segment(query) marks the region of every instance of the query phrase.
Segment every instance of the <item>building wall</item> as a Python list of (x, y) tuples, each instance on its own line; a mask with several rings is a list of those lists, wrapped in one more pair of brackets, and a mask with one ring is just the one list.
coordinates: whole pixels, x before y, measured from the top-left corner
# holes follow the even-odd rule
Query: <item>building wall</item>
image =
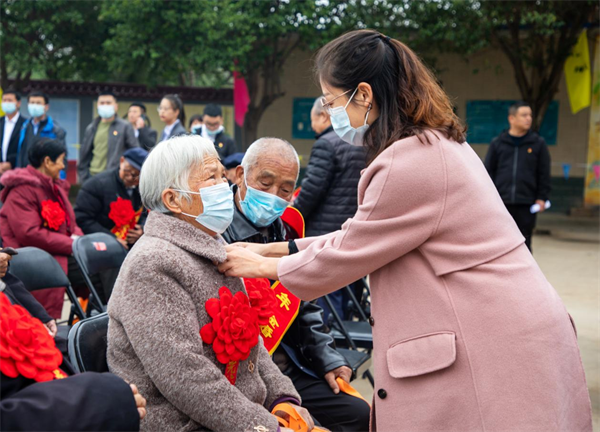
[[(520, 95), (514, 79), (511, 65), (503, 53), (490, 49), (474, 55), (467, 62), (457, 55), (444, 55), (439, 58), (436, 66), (440, 80), (456, 107), (458, 115), (465, 120), (467, 100), (519, 100)], [(294, 98), (318, 97), (320, 93), (312, 74), (312, 53), (297, 51), (290, 57), (284, 69), (282, 80), (282, 87), (286, 92), (285, 96), (277, 100), (265, 113), (259, 125), (259, 136), (275, 136), (289, 140), (296, 148), (302, 159), (302, 165), (306, 166), (314, 140), (302, 139), (292, 139), (292, 108)], [(589, 121), (589, 109), (585, 109), (574, 115), (571, 113), (564, 76), (554, 99), (559, 101), (558, 132), (556, 145), (549, 147), (553, 163), (551, 175), (562, 178), (562, 163), (572, 164), (571, 176), (580, 177), (584, 176), (585, 169), (575, 164), (585, 164), (587, 156), (587, 140)], [(488, 149), (488, 144), (472, 144), (475, 151), (483, 158)]]

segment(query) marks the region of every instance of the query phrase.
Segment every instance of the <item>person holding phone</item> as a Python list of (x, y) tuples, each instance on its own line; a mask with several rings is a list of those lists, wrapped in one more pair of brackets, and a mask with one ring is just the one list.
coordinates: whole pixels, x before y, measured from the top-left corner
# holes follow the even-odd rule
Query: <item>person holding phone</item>
[(157, 143), (157, 131), (151, 128), (151, 123), (147, 115), (146, 106), (140, 102), (134, 102), (129, 107), (126, 118), (132, 126), (136, 137), (141, 147), (149, 152)]

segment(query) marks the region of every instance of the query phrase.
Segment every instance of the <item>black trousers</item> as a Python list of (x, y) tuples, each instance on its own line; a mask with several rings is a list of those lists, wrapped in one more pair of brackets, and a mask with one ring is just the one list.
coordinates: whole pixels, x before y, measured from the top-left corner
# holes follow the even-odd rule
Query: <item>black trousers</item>
[(342, 392), (335, 394), (324, 379), (317, 379), (299, 370), (296, 366), (292, 365), (285, 373), (292, 381), (302, 400), (302, 404), (322, 426), (334, 432), (341, 431), (347, 431), (364, 432), (369, 430), (370, 407), (367, 403), (360, 399)]
[(525, 238), (526, 239), (525, 243), (529, 250), (532, 251), (531, 240), (534, 228), (535, 228), (537, 213), (533, 214), (530, 211), (531, 205), (513, 204), (506, 204), (506, 207), (516, 223), (519, 229)]

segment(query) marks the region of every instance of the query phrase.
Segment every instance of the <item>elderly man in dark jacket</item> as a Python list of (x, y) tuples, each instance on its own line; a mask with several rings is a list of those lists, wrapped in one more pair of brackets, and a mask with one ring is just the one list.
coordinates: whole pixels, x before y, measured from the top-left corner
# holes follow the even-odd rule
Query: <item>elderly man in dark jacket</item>
[(531, 250), (531, 238), (535, 226), (537, 213), (532, 213), (530, 209), (533, 204), (538, 204), (542, 213), (550, 192), (550, 155), (544, 139), (536, 133), (530, 130), (532, 121), (532, 111), (528, 104), (521, 102), (517, 102), (510, 107), (508, 117), (510, 128), (502, 133), (492, 141), (485, 159), (485, 166), (507, 208), (526, 240), (527, 247)]
[[(283, 373), (291, 378), (302, 399), (302, 405), (324, 426), (334, 431), (365, 431), (369, 429), (370, 408), (365, 402), (355, 397), (340, 392), (335, 380), (338, 376), (347, 381), (351, 380), (352, 372), (346, 359), (335, 350), (333, 337), (323, 331), (322, 309), (318, 305), (308, 302), (302, 302), (298, 314), (283, 337), (281, 343), (273, 354), (273, 359)], [(236, 168), (236, 184), (232, 185), (236, 205), (232, 223), (222, 235), (228, 243), (240, 242), (261, 243), (287, 241), (286, 227), (279, 217), (292, 197), (299, 170), (298, 156), (290, 143), (274, 138), (262, 138), (251, 145), (245, 155), (241, 165)], [(274, 206), (269, 209), (264, 208), (265, 200), (272, 200)]]
[[(129, 248), (136, 242), (143, 233), (143, 226), (145, 222), (147, 213), (142, 205), (138, 186), (141, 168), (148, 154), (146, 150), (139, 148), (133, 148), (126, 151), (121, 158), (119, 167), (94, 176), (84, 184), (77, 197), (74, 209), (77, 223), (86, 235), (97, 232), (103, 232), (114, 235), (124, 247)], [(116, 207), (127, 205), (123, 200), (131, 202), (131, 210), (136, 213), (136, 222), (134, 228), (118, 226), (120, 221), (113, 216), (110, 210), (117, 211)]]
[[(357, 189), (361, 171), (366, 167), (366, 156), (363, 148), (350, 145), (338, 137), (332, 127), (329, 115), (323, 107), (320, 98), (316, 99), (311, 112), (311, 127), (315, 131), (317, 139), (313, 146), (305, 175), (301, 186), (301, 190), (293, 205), (301, 212), (306, 222), (306, 236), (318, 236), (339, 230), (345, 221), (355, 215), (357, 208)], [(346, 317), (344, 292), (340, 290), (329, 295), (335, 308), (342, 317)], [(329, 314), (329, 309), (322, 299), (318, 301), (326, 313), (326, 321)]]

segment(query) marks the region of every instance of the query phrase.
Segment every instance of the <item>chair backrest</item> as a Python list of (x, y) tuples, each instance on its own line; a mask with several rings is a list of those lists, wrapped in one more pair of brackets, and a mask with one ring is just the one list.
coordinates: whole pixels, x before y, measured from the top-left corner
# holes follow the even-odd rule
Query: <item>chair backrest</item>
[(106, 356), (107, 350), (107, 335), (109, 318), (107, 313), (102, 313), (78, 322), (70, 329), (68, 336), (68, 345), (69, 359), (76, 372), (108, 372), (108, 368)]
[(120, 268), (127, 254), (126, 249), (118, 242), (114, 236), (104, 233), (94, 233), (78, 237), (73, 244), (73, 255), (80, 266), (83, 272), (87, 273), (89, 276), (94, 275), (106, 270)]
[(58, 262), (47, 252), (38, 248), (32, 247), (17, 248), (18, 255), (13, 256), (10, 265), (10, 272), (22, 281), (27, 289), (31, 291), (48, 288), (61, 287), (66, 287), (70, 285), (69, 279)]

